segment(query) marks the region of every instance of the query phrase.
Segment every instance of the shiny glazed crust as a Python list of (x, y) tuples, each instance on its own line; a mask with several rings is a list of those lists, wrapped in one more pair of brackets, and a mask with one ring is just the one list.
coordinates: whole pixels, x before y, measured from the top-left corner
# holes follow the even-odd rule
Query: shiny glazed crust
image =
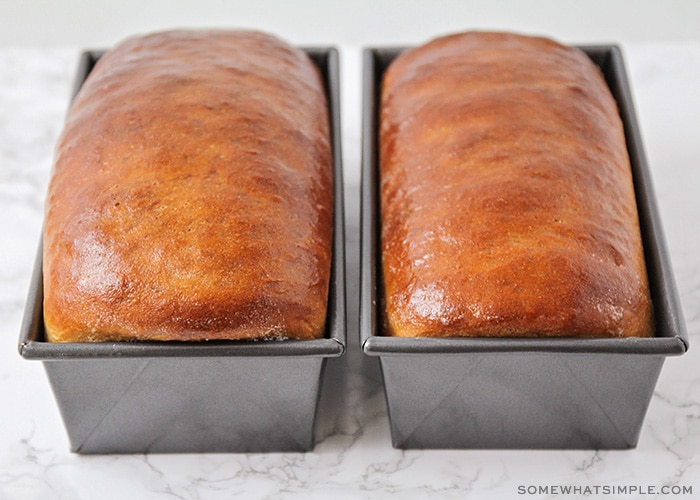
[(44, 238), (44, 318), (48, 341), (190, 340), (222, 339), (317, 338), (324, 334), (330, 272), (332, 220), (332, 171), (327, 104), (320, 73), (304, 52), (262, 33), (239, 31), (173, 31), (129, 39), (102, 56), (72, 105), (57, 151), (47, 204)]
[(598, 68), (580, 51), (546, 39), (509, 34), (473, 32), (443, 37), (404, 53), (394, 60), (384, 75), (380, 116), (380, 169), (381, 241), (385, 334), (398, 336), (553, 337), (620, 337), (653, 335), (652, 311), (630, 167), (621, 120), (615, 102)]

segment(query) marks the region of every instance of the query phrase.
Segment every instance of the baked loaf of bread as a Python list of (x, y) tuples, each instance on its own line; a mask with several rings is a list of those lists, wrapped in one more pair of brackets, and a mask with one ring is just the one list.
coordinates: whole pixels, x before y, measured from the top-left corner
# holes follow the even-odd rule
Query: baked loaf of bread
[(622, 125), (615, 102), (597, 66), (582, 52), (546, 39), (501, 33), (471, 32), (441, 38), (399, 55), (385, 72), (381, 98), (380, 125), (380, 166), (381, 240), (386, 334), (398, 336), (603, 337), (652, 336), (652, 310), (629, 160)]
[(172, 31), (129, 39), (102, 56), (72, 104), (59, 144), (47, 201), (43, 256), (45, 329), (48, 341), (190, 340), (288, 338), (305, 339), (323, 336), (329, 287), (332, 225), (332, 170), (327, 102), (320, 73), (307, 54), (265, 34), (243, 31)]

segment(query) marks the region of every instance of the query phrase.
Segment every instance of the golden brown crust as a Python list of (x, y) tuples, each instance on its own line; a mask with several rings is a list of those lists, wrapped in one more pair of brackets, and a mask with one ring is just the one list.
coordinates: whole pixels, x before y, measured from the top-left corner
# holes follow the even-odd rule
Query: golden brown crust
[(584, 53), (546, 39), (508, 34), (471, 32), (442, 38), (401, 54), (386, 71), (383, 83), (380, 123), (381, 237), (386, 334), (400, 336), (560, 336), (605, 337), (647, 336), (652, 334), (652, 312), (629, 161), (621, 122), (615, 103), (599, 71)]
[(185, 340), (260, 338), (315, 338), (323, 335), (330, 273), (332, 218), (332, 175), (327, 104), (319, 72), (305, 53), (265, 34), (241, 31), (174, 31), (129, 39), (102, 57), (73, 103), (59, 144), (47, 203), (44, 239), (44, 317), (49, 341)]

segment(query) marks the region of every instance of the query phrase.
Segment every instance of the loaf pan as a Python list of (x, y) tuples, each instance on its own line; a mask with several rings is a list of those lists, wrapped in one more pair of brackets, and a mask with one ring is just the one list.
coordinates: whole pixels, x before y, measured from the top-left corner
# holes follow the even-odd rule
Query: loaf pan
[(684, 354), (688, 348), (688, 338), (662, 230), (620, 49), (609, 45), (580, 47), (601, 69), (621, 112), (632, 167), (647, 267), (656, 318), (656, 337), (615, 339), (548, 338), (397, 338), (383, 335), (381, 319), (381, 266), (378, 185), (378, 111), (383, 72), (403, 48), (372, 48), (364, 50), (361, 252), (361, 294), (360, 315), (361, 343), (364, 354), (380, 358), (394, 448), (606, 449), (635, 448), (647, 409), (665, 357)]
[[(311, 340), (259, 341), (216, 341), (197, 343), (158, 342), (50, 343), (45, 340), (42, 312), (42, 250), (40, 244), (33, 274), (19, 341), (19, 352), (25, 359), (42, 360), (63, 419), (72, 451), (85, 454), (116, 453), (307, 451), (314, 446), (314, 422), (324, 366), (327, 358), (343, 355), (346, 345), (345, 306), (343, 194), (340, 140), (338, 54), (335, 48), (305, 49), (323, 75), (329, 105), (334, 175), (334, 223), (332, 267), (325, 338)], [(75, 88), (76, 92), (100, 56), (99, 50), (82, 53)]]

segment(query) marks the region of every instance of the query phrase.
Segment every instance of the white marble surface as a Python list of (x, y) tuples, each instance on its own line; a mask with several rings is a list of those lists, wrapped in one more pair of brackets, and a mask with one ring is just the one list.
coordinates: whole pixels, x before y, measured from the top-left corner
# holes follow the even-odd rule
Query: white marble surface
[[(387, 415), (378, 364), (360, 354), (357, 337), (357, 275), (360, 120), (360, 47), (342, 47), (344, 156), (347, 179), (349, 306), (349, 349), (346, 356), (329, 361), (319, 409), (317, 448), (306, 454), (243, 454), (80, 456), (70, 453), (60, 416), (40, 363), (21, 360), (16, 349), (18, 331), (42, 216), (42, 205), (51, 165), (52, 150), (65, 112), (78, 52), (75, 48), (37, 49), (0, 49), (0, 378), (0, 499), (99, 499), (358, 498), (466, 498), (575, 498), (563, 494), (519, 495), (518, 486), (572, 485), (592, 489), (588, 498), (613, 498), (594, 487), (629, 486), (660, 488), (665, 485), (683, 485), (700, 494), (700, 240), (695, 224), (700, 211), (700, 97), (696, 84), (700, 79), (700, 43), (681, 44), (627, 44), (625, 53), (691, 341), (691, 351), (683, 357), (667, 359), (653, 397), (637, 449), (625, 451), (401, 451), (391, 448)], [(635, 493), (621, 498), (676, 497)]]

